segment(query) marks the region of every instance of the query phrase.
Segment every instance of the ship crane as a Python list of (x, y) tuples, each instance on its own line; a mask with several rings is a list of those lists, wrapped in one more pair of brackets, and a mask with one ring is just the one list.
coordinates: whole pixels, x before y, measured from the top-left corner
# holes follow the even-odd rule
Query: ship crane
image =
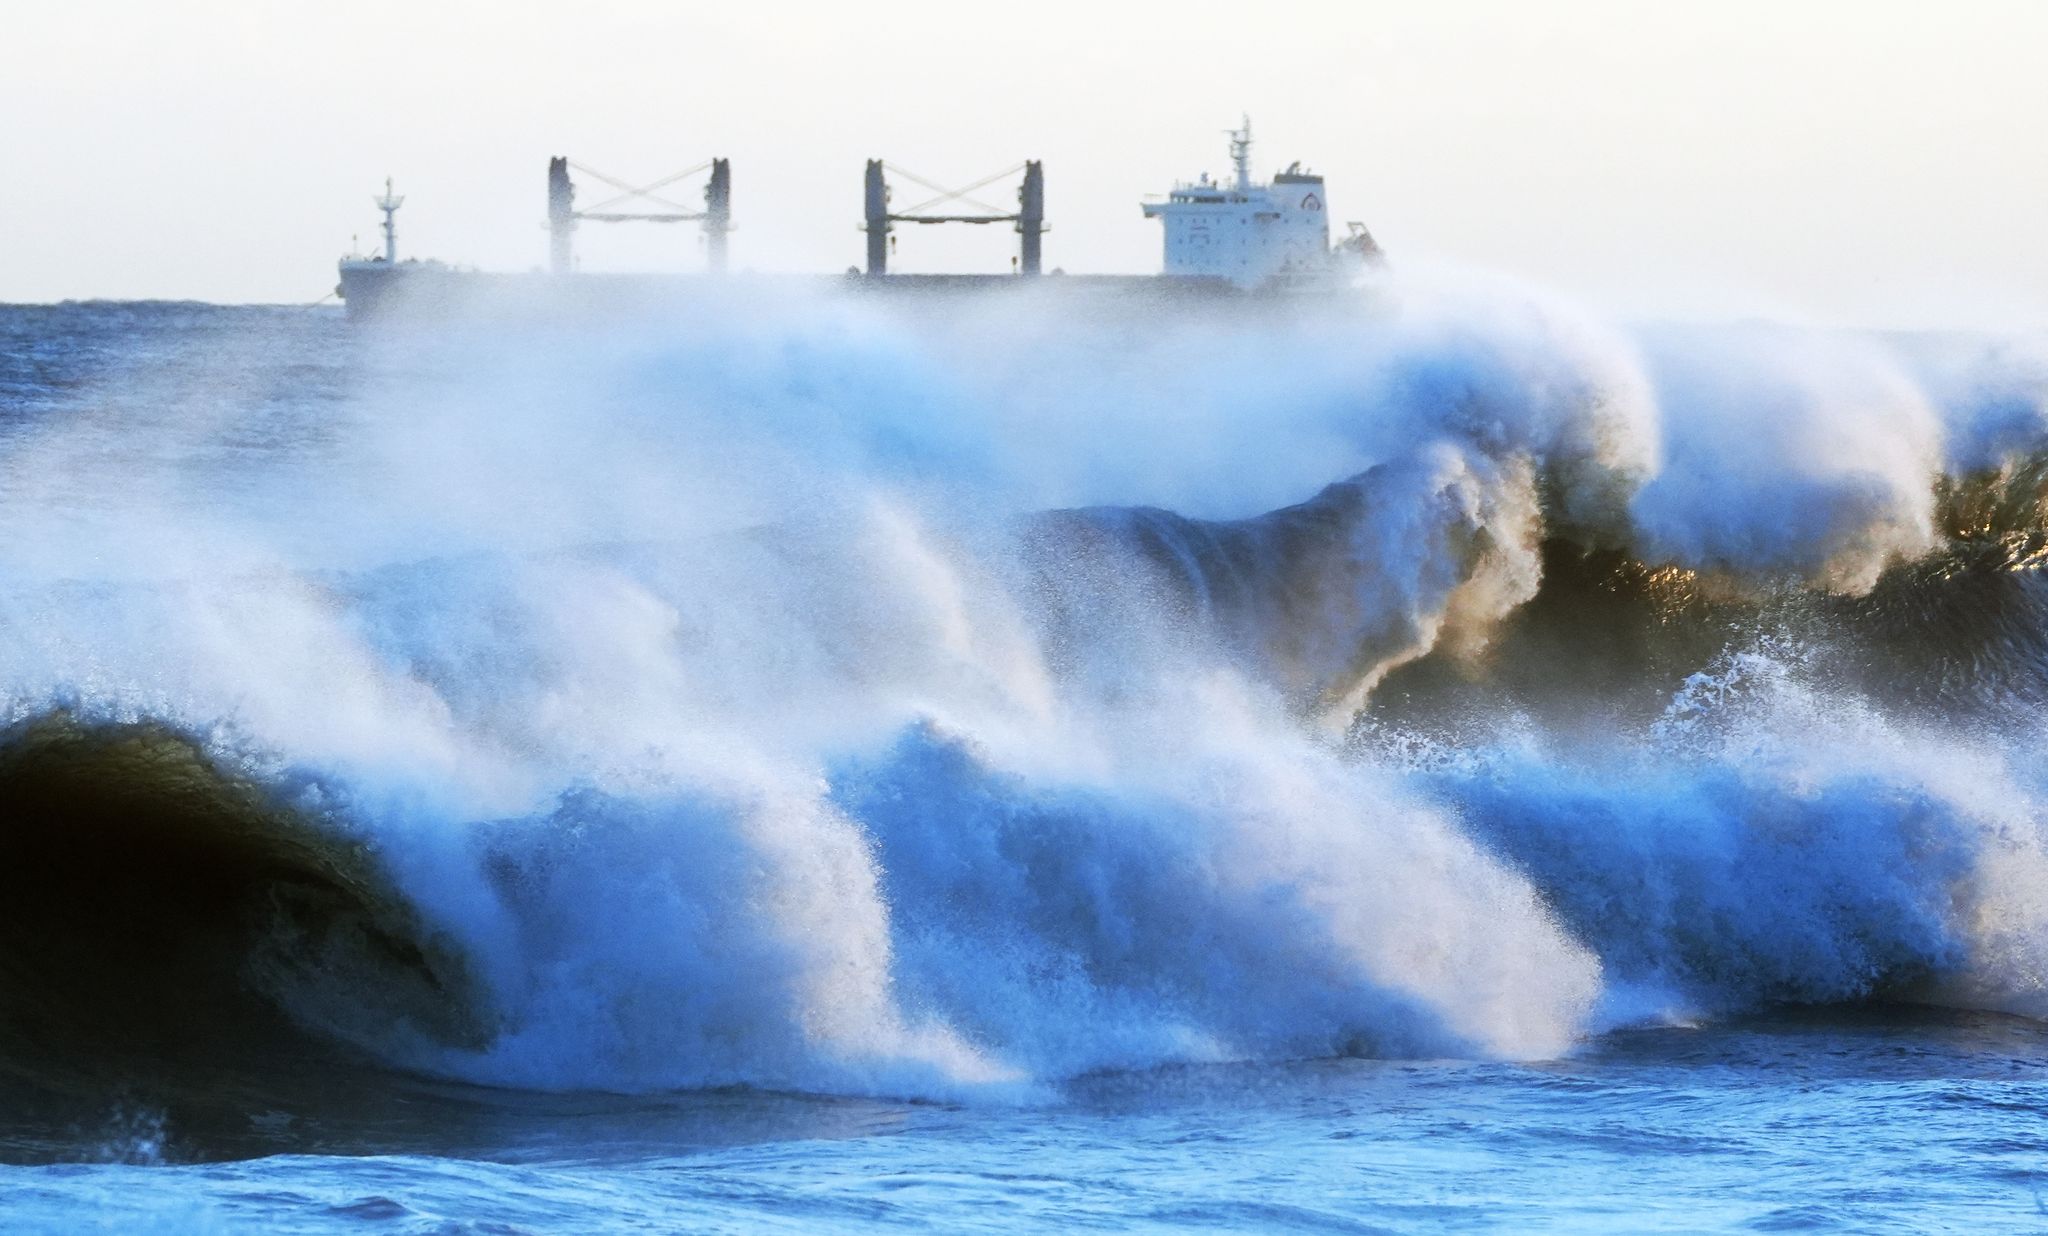
[[(1042, 234), (1049, 229), (1044, 220), (1044, 182), (1041, 162), (1030, 159), (953, 190), (884, 160), (872, 159), (866, 164), (863, 232), (867, 233), (867, 273), (872, 276), (885, 276), (895, 223), (933, 224), (956, 223), (979, 225), (1013, 222), (1020, 237), (1019, 253), (1014, 262), (1020, 275), (1035, 276), (1041, 273)], [(1019, 209), (1009, 212), (970, 195), (1020, 171), (1024, 174), (1017, 194)], [(899, 212), (890, 210), (892, 194), (886, 178), (890, 173), (938, 195)], [(964, 206), (980, 213), (928, 213), (934, 208), (951, 204), (956, 211)]]
[[(564, 157), (550, 158), (548, 180), (548, 213), (551, 242), (551, 266), (556, 273), (565, 273), (574, 268), (573, 233), (580, 222), (621, 223), (648, 223), (700, 222), (705, 238), (708, 270), (720, 274), (727, 268), (728, 236), (733, 229), (731, 218), (731, 178), (729, 160), (716, 157), (643, 185), (631, 184)], [(696, 210), (656, 193), (660, 190), (708, 169), (709, 175), (703, 193), (705, 209)], [(590, 209), (578, 210), (575, 206), (576, 187), (570, 176), (571, 169), (611, 187), (618, 194)], [(615, 209), (629, 204), (637, 209)]]

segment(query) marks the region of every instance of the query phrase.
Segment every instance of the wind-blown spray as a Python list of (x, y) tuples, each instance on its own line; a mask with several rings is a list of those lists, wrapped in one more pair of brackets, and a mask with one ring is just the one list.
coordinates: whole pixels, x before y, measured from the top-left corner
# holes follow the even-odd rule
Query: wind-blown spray
[[(0, 959), (15, 1042), (106, 1042), (139, 969), (62, 980), (32, 962), (59, 939), (178, 938), (156, 980), (189, 985), (211, 1042), (242, 1026), (343, 1044), (400, 1067), (507, 1086), (645, 1089), (737, 1084), (835, 1091), (1020, 1094), (1095, 1069), (1355, 1053), (1545, 1058), (1622, 1019), (1800, 1001), (1907, 998), (2043, 1011), (2043, 792), (2028, 756), (2042, 696), (2044, 367), (2023, 347), (1765, 329), (1627, 331), (1524, 297), (1398, 287), (1341, 311), (1131, 322), (1024, 295), (939, 316), (764, 293), (628, 326), (512, 320), (420, 338), (329, 334), (290, 317), (186, 318), (71, 309), (59, 327), (109, 360), (6, 427), (0, 512), (3, 845), (83, 898), (10, 897)], [(174, 871), (204, 871), (208, 910), (183, 902)]]

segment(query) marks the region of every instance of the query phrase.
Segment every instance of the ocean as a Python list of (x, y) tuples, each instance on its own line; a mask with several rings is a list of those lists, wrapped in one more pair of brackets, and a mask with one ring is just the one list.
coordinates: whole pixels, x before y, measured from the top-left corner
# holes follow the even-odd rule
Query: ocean
[(1358, 296), (1145, 309), (1045, 292), (898, 302), (763, 285), (572, 316), (531, 304), (460, 319), (349, 323), (337, 309), (108, 303), (0, 307), (0, 1224), (9, 1230), (534, 1232), (635, 1230), (2048, 1231), (2048, 342), (2036, 336), (1611, 322), (1522, 286), (1394, 275)]

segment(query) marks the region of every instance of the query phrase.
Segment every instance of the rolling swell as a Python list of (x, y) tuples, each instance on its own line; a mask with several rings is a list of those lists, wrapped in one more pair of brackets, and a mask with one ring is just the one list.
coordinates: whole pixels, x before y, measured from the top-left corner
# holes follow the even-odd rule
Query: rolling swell
[(202, 1086), (222, 1073), (287, 1073), (313, 1059), (334, 1067), (347, 1031), (320, 1019), (343, 1008), (358, 1032), (407, 1026), (422, 1035), (459, 1041), (477, 1034), (459, 966), (429, 945), (365, 847), (307, 809), (290, 806), (279, 788), (236, 771), (190, 734), (156, 722), (96, 723), (57, 711), (16, 724), (0, 735), (0, 1060), (17, 1085), (59, 1091), (147, 1081), (155, 1089)]
[[(1347, 724), (1350, 748), (1371, 765), (1397, 767), (1534, 885), (1570, 935), (1601, 957), (1608, 1001), (1596, 1025), (1659, 1010), (1719, 1013), (1783, 1004), (1924, 1002), (2040, 1015), (2048, 1006), (2039, 958), (2048, 947), (2048, 912), (2036, 890), (2048, 869), (2048, 790), (2034, 770), (2030, 746), (2048, 690), (2048, 528), (2042, 454), (2012, 450), (1993, 468), (1882, 482), (1854, 473), (1804, 487), (1783, 518), (1809, 521), (1795, 541), (1733, 494), (1696, 556), (1654, 532), (1654, 487), (1639, 489), (1628, 520), (1590, 525), (1561, 513), (1567, 483), (1530, 454), (1489, 450), (1449, 446), (1491, 483), (1526, 461), (1533, 485), (1481, 484), (1486, 499), (1433, 522), (1396, 465), (1378, 467), (1297, 506), (1247, 520), (1210, 522), (1158, 511), (1082, 510), (1043, 520), (1086, 560), (1114, 557), (1175, 626), (1207, 632), (1305, 709)], [(1459, 609), (1459, 590), (1478, 587), (1493, 604)], [(1306, 630), (1341, 653), (1304, 656)]]
[(1536, 592), (1538, 567), (1526, 541), (1535, 516), (1534, 469), (1527, 460), (1490, 461), (1441, 446), (1330, 485), (1306, 501), (1240, 521), (1207, 521), (1153, 508), (1097, 508), (1047, 513), (1031, 521), (1023, 540), (1059, 646), (1116, 647), (1116, 641), (1080, 615), (1113, 613), (1200, 638), (1280, 688), (1305, 714), (1343, 721), (1363, 705), (1385, 675), (1438, 645), (1460, 649), (1460, 634), (1483, 633)]
[(1865, 590), (1839, 591), (1781, 575), (1748, 578), (1655, 561), (1606, 539), (1538, 531), (1563, 524), (1526, 484), (1486, 485), (1461, 462), (1450, 469), (1387, 464), (1330, 486), (1309, 501), (1249, 519), (1211, 522), (1151, 508), (1097, 508), (1039, 515), (1024, 537), (1058, 645), (1103, 648), (1102, 613), (1150, 614), (1173, 630), (1198, 633), (1275, 684), (1311, 714), (1452, 733), (1515, 710), (1567, 727), (1654, 721), (1687, 677), (1746, 640), (1798, 644), (1808, 671), (1884, 704), (1947, 717), (2048, 701), (2048, 531), (2041, 462), (1939, 486), (1943, 539), (1925, 555), (1889, 561)]
[(1550, 538), (1542, 544), (1542, 589), (1494, 628), (1483, 659), (1438, 650), (1394, 670), (1359, 715), (1362, 721), (1456, 735), (1510, 710), (1544, 718), (1553, 726), (1582, 730), (1589, 725), (1647, 724), (1662, 714), (1687, 678), (1731, 651), (1763, 642), (1798, 648), (1803, 671), (1857, 696), (1923, 716), (1954, 719), (2007, 715), (2048, 701), (2048, 577), (2043, 534), (2037, 531), (1953, 540), (1925, 559), (1892, 565), (1866, 593), (1845, 595), (1790, 586), (1746, 590), (1669, 565), (1649, 566), (1625, 552)]

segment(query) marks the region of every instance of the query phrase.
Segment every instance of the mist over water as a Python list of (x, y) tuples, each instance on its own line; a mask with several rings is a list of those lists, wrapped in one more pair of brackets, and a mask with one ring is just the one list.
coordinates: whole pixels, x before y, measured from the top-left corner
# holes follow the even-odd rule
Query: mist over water
[(761, 286), (635, 315), (351, 329), (324, 315), (114, 305), (5, 310), (9, 417), (0, 429), (0, 786), (6, 864), (0, 1036), (23, 1085), (80, 1090), (122, 1062), (311, 1052), (491, 1087), (645, 1093), (716, 1086), (1039, 1105), (1101, 1071), (1342, 1057), (1543, 1061), (1583, 1051), (1619, 1027), (1706, 1023), (1780, 1007), (1914, 1004), (2048, 1016), (2048, 792), (2038, 758), (2048, 674), (2048, 343), (2035, 339), (1606, 324), (1530, 292), (1406, 281), (1343, 302), (1137, 316), (1052, 296), (903, 304)]

